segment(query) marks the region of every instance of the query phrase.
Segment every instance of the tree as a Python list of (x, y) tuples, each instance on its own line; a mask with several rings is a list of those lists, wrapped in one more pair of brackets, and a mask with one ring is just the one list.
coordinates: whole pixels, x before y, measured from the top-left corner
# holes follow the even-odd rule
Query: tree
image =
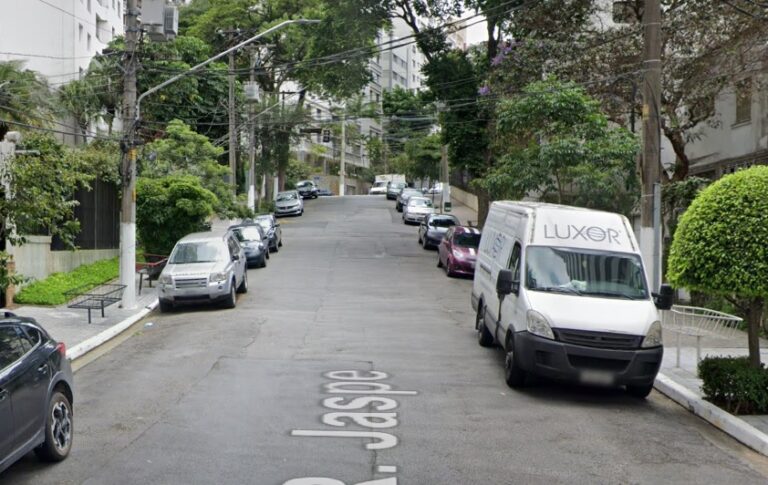
[(93, 82), (93, 78), (85, 77), (86, 78), (72, 81), (60, 88), (57, 93), (58, 102), (68, 115), (72, 117), (80, 134), (83, 143), (87, 142), (88, 129), (91, 123), (104, 108), (102, 107)]
[[(52, 120), (52, 105), (50, 101), (50, 92), (46, 82), (35, 72), (23, 69), (23, 63), (19, 61), (0, 62), (0, 119), (35, 126), (44, 126)], [(0, 120), (0, 141), (12, 127)]]
[(212, 145), (207, 137), (194, 131), (186, 124), (179, 120), (172, 120), (165, 129), (165, 137), (156, 140), (144, 147), (145, 159), (141, 161), (140, 176), (154, 178), (170, 176), (192, 176), (197, 178), (204, 188), (216, 195), (214, 206), (216, 212), (224, 216), (232, 216), (235, 209), (235, 203), (230, 186), (224, 178), (229, 172), (228, 168), (216, 162), (225, 149)]
[(541, 199), (629, 214), (636, 203), (638, 182), (635, 170), (635, 158), (638, 148), (636, 137), (623, 128), (609, 125), (607, 118), (600, 110), (599, 102), (589, 97), (581, 87), (551, 79), (530, 84), (520, 95), (499, 101), (495, 149), (501, 162), (490, 169), (486, 176), (476, 181), (494, 197), (520, 198), (535, 192)]
[(23, 142), (23, 148), (31, 153), (16, 156), (10, 163), (0, 168), (0, 179), (7, 183), (11, 191), (11, 197), (0, 197), (0, 238), (9, 240), (14, 244), (23, 244), (25, 240), (24, 235), (43, 234), (60, 237), (65, 244), (72, 247), (74, 243), (74, 238), (79, 230), (79, 223), (74, 217), (74, 209), (78, 203), (71, 197), (78, 188), (86, 187), (93, 178), (93, 169), (81, 158), (68, 151), (50, 135), (32, 134), (26, 136)]
[(768, 295), (768, 254), (765, 250), (765, 242), (768, 238), (768, 167), (754, 167), (722, 178), (701, 191), (681, 218), (670, 251), (667, 276), (672, 285), (726, 297), (740, 309), (748, 324), (749, 360), (753, 367), (760, 367), (759, 332), (765, 300)]
[(146, 252), (156, 254), (169, 254), (178, 240), (187, 234), (203, 230), (207, 218), (212, 215), (217, 201), (215, 194), (202, 187), (198, 178), (191, 176), (168, 176), (159, 178), (139, 177), (137, 181), (137, 203), (136, 207), (137, 235)]

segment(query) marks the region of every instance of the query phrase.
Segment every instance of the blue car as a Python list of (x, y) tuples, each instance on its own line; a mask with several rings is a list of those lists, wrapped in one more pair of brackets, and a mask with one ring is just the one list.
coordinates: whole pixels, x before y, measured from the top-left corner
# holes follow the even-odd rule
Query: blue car
[(54, 340), (34, 319), (19, 317), (9, 312), (0, 313), (0, 473), (31, 450), (45, 461), (61, 461), (67, 457), (72, 446), (73, 430), (73, 375), (64, 344)]

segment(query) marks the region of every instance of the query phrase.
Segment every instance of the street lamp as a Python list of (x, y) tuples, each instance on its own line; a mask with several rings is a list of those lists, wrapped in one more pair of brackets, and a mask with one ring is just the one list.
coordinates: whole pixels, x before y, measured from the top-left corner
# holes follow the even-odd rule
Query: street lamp
[[(130, 165), (129, 169), (131, 174), (135, 173), (136, 165), (134, 144), (136, 131), (139, 123), (141, 103), (143, 99), (150, 95), (188, 75), (194, 73), (209, 64), (261, 38), (287, 26), (293, 24), (303, 25), (320, 23), (320, 20), (310, 19), (295, 19), (282, 22), (192, 67), (186, 71), (174, 76), (142, 93), (136, 100), (135, 107), (135, 114), (132, 126), (126, 127), (128, 134), (129, 161)], [(135, 274), (136, 249), (135, 244), (136, 237), (135, 214), (135, 192), (131, 190), (124, 190), (123, 197), (130, 197), (132, 206), (129, 219), (126, 224), (121, 222), (120, 230), (121, 234), (120, 267), (120, 283), (125, 286), (122, 302), (123, 308), (131, 309), (135, 307), (136, 301)]]

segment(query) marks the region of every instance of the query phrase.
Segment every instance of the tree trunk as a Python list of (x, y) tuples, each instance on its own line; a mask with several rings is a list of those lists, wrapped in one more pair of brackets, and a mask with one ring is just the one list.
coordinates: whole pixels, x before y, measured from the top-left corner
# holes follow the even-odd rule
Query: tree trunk
[(673, 176), (673, 181), (679, 181), (683, 180), (688, 176), (689, 168), (689, 159), (685, 152), (686, 143), (683, 136), (682, 132), (678, 131), (665, 130), (665, 135), (671, 144), (676, 157), (675, 166)]
[(489, 211), (490, 202), (490, 197), (488, 193), (484, 190), (477, 190), (476, 194), (478, 202), (478, 218), (477, 225), (480, 229), (483, 227)]
[(759, 332), (762, 318), (764, 302), (763, 298), (754, 298), (749, 303), (749, 307), (747, 317), (748, 333), (749, 362), (752, 367), (759, 368), (761, 363), (759, 344)]

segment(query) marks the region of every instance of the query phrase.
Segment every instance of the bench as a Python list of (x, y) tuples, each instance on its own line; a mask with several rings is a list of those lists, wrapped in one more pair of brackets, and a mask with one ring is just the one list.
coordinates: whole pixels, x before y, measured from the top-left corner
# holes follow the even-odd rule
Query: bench
[(153, 281), (158, 279), (168, 260), (168, 256), (153, 254), (144, 254), (144, 255), (145, 262), (136, 262), (136, 270), (139, 275), (139, 286), (138, 293), (140, 296), (144, 278), (146, 276), (150, 289)]
[(113, 304), (121, 301), (125, 285), (113, 284), (103, 284), (96, 287), (82, 286), (68, 291), (64, 293), (69, 302), (66, 307), (76, 309), (87, 309), (88, 313), (88, 323), (91, 324), (91, 310), (100, 309), (102, 318), (104, 315), (104, 309)]

